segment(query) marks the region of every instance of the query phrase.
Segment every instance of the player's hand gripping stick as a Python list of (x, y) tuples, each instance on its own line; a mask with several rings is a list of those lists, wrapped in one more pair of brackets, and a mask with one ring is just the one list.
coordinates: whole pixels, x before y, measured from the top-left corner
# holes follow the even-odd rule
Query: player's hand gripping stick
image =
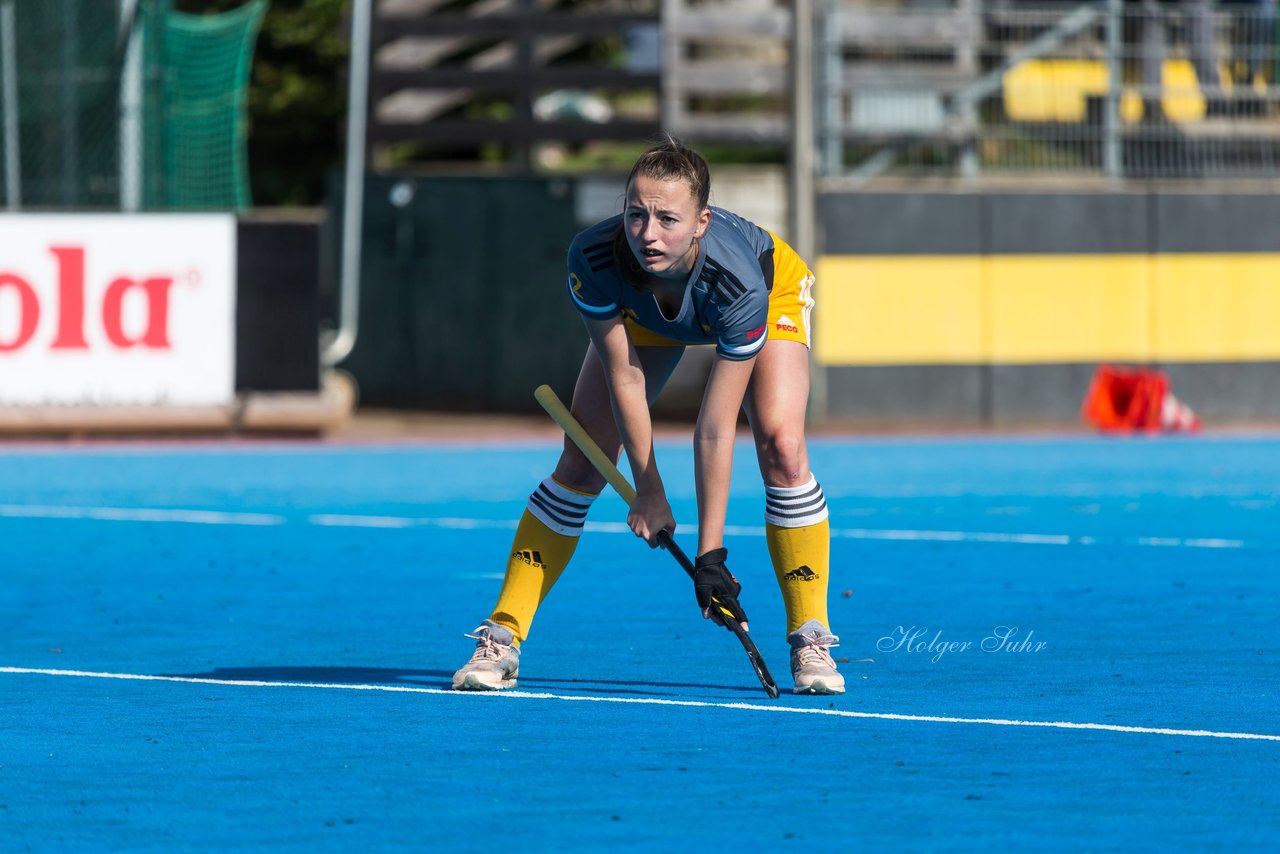
[[(742, 625), (748, 618), (736, 599), (741, 587), (723, 564), (728, 550), (718, 549), (701, 556), (696, 565), (680, 548), (666, 530), (659, 532), (658, 539), (663, 548), (673, 555), (694, 582), (699, 604), (716, 620), (735, 634), (742, 644), (761, 684), (770, 698), (778, 698), (779, 691), (756, 646)], [(534, 397), (626, 503), (630, 506), (635, 498), (635, 491), (610, 458), (604, 453), (549, 386), (543, 385), (536, 389)]]
[(737, 598), (742, 586), (726, 567), (727, 549), (723, 547), (711, 550), (697, 557), (694, 564), (693, 581), (698, 604), (704, 613), (720, 625), (724, 624), (720, 611), (722, 607), (745, 626), (749, 621)]

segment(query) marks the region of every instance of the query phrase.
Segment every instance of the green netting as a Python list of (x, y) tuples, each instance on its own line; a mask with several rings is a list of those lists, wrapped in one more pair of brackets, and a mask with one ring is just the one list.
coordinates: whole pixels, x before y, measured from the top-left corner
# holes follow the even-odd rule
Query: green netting
[(165, 200), (169, 208), (243, 208), (251, 205), (247, 167), (247, 93), (253, 48), (267, 4), (266, 0), (252, 0), (244, 6), (216, 16), (198, 16), (170, 11), (166, 17), (163, 43), (165, 132), (164, 136)]
[[(125, 45), (120, 0), (0, 0), (0, 24), (10, 22), (8, 48), (0, 31), (0, 209), (110, 209), (122, 206), (122, 174), (135, 174), (144, 209), (240, 209), (251, 204), (247, 171), (247, 89), (253, 49), (268, 0), (254, 0), (221, 15), (200, 16), (174, 12), (171, 0), (140, 0), (134, 32), (142, 48), (142, 62), (134, 93), (141, 108), (133, 123), (126, 114)], [(16, 180), (10, 179), (12, 161), (16, 161)]]

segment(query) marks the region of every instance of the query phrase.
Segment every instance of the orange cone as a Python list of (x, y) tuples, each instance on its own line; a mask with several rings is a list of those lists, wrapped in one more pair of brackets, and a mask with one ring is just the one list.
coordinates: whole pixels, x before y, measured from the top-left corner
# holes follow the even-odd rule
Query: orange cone
[(1195, 431), (1200, 429), (1200, 419), (1190, 408), (1171, 393), (1169, 379), (1163, 372), (1148, 368), (1124, 369), (1102, 364), (1096, 371), (1082, 404), (1081, 414), (1084, 420), (1101, 430), (1111, 432), (1158, 431)]

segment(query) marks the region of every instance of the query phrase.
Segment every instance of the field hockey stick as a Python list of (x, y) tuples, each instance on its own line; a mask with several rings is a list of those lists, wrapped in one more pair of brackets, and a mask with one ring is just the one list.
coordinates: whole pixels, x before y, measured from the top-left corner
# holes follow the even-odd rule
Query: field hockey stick
[[(634, 488), (586, 431), (549, 386), (543, 384), (535, 390), (534, 397), (630, 508), (636, 497)], [(738, 637), (761, 684), (770, 698), (778, 698), (779, 691), (756, 645), (734, 615), (713, 598), (713, 603), (726, 627)], [(694, 574), (694, 565), (668, 532), (664, 530), (658, 533), (659, 544), (673, 556), (692, 580)]]

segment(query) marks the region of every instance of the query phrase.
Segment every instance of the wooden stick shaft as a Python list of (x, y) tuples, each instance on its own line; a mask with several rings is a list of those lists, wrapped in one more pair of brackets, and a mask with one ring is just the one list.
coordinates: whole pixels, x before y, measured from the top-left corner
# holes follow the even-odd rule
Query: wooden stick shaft
[(612, 461), (591, 437), (549, 386), (544, 384), (538, 387), (534, 394), (535, 398), (599, 472), (629, 506), (633, 503), (636, 494), (634, 489)]

